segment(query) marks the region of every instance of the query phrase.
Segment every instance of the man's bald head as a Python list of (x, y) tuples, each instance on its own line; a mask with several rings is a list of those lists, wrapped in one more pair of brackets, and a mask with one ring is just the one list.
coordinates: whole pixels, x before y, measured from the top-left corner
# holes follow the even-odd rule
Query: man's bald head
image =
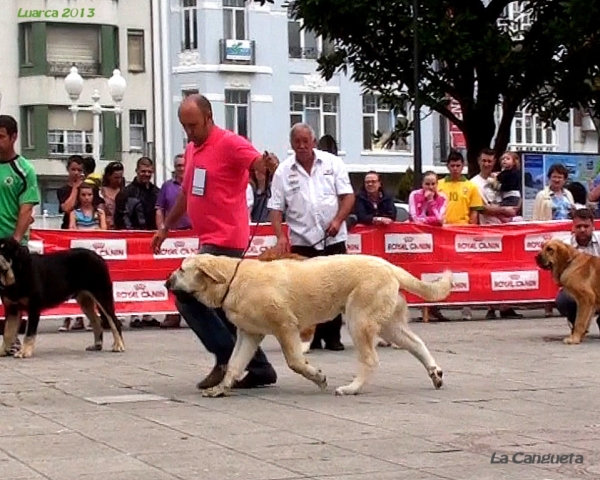
[(179, 108), (179, 113), (185, 107), (194, 106), (202, 112), (208, 114), (212, 117), (212, 106), (209, 100), (204, 96), (200, 94), (192, 94), (185, 97), (182, 101)]
[(197, 146), (203, 144), (210, 132), (213, 126), (212, 107), (208, 99), (202, 95), (198, 94), (192, 94), (183, 99), (180, 105), (178, 113), (180, 122), (185, 130), (188, 140), (192, 142)]

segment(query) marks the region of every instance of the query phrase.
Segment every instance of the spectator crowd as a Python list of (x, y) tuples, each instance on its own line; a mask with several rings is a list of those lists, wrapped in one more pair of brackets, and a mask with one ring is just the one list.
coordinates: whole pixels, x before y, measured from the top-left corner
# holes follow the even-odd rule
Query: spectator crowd
[[(366, 173), (358, 192), (354, 191), (344, 161), (340, 158), (334, 138), (328, 135), (318, 139), (309, 124), (299, 123), (291, 128), (289, 140), (294, 153), (280, 163), (274, 154), (258, 152), (246, 139), (213, 124), (211, 103), (202, 95), (190, 95), (180, 105), (179, 118), (189, 140), (186, 150), (175, 157), (173, 176), (159, 187), (153, 183), (154, 165), (152, 158), (138, 158), (134, 178), (127, 183), (122, 162), (110, 162), (101, 173), (96, 171), (96, 161), (91, 157), (72, 155), (66, 161), (66, 182), (57, 192), (63, 230), (145, 230), (154, 232), (153, 247), (156, 252), (171, 230), (188, 230), (200, 239), (201, 251), (241, 258), (248, 241), (250, 222), (271, 222), (277, 239), (276, 250), (312, 257), (345, 253), (348, 231), (354, 223), (366, 225), (386, 225), (401, 218), (394, 195), (386, 189), (380, 175), (374, 171)], [(495, 225), (521, 221), (523, 204), (519, 154), (483, 149), (478, 156), (479, 173), (470, 179), (465, 176), (465, 159), (459, 151), (452, 151), (446, 162), (448, 173), (441, 176), (433, 171), (423, 172), (421, 186), (408, 195), (408, 221), (435, 226), (472, 224)], [(0, 236), (12, 236), (27, 245), (34, 206), (41, 202), (34, 167), (14, 149), (19, 127), (12, 117), (0, 114)], [(569, 170), (557, 163), (549, 169), (547, 186), (536, 195), (533, 210), (533, 221), (573, 220), (572, 246), (600, 256), (599, 240), (593, 230), (594, 211), (587, 205), (600, 200), (600, 177), (590, 184), (590, 192), (581, 184), (569, 182)], [(133, 328), (155, 327), (178, 328), (182, 317), (217, 361), (213, 370), (198, 384), (198, 388), (210, 388), (221, 380), (235, 341), (235, 329), (221, 310), (212, 310), (193, 299), (177, 299), (178, 314), (170, 315), (161, 323), (151, 316), (133, 317), (129, 325)], [(276, 373), (260, 348), (249, 365), (246, 377), (237, 380), (239, 389), (276, 383)], [(310, 349), (344, 350), (340, 334), (342, 319), (338, 317), (317, 327)], [(573, 300), (561, 291), (556, 303), (559, 310), (572, 324), (576, 310)], [(65, 318), (60, 331), (87, 329), (83, 317)], [(503, 306), (498, 314), (505, 319), (522, 317), (511, 306)], [(435, 305), (431, 310), (432, 319), (448, 320)], [(490, 307), (485, 318), (496, 318), (496, 311)], [(469, 307), (463, 309), (463, 319), (471, 319)], [(547, 305), (546, 313), (551, 316), (553, 305)], [(286, 221), (288, 233), (281, 226)]]

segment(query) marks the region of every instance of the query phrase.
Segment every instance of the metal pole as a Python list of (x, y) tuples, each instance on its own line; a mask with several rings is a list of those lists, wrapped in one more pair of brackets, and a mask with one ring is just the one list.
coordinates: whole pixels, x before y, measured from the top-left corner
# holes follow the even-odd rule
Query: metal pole
[(419, 70), (418, 39), (418, 0), (413, 0), (414, 27), (413, 42), (414, 40), (413, 50), (414, 72), (414, 97), (415, 95), (413, 121), (414, 125), (413, 136), (413, 147), (414, 169), (413, 184), (415, 189), (421, 188), (422, 168), (421, 130), (421, 124), (420, 115), (421, 105), (419, 93), (419, 81), (420, 77)]
[(100, 95), (96, 89), (92, 97), (93, 101), (92, 109), (93, 119), (93, 157), (97, 164), (100, 160), (100, 117), (102, 114), (102, 108), (100, 104), (99, 105)]

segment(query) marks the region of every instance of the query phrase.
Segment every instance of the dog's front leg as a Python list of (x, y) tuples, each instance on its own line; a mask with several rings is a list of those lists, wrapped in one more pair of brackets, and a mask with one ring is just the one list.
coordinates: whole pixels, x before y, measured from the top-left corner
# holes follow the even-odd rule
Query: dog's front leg
[(588, 303), (577, 300), (577, 313), (572, 333), (564, 339), (564, 344), (580, 344), (588, 331), (592, 316), (594, 312), (594, 306)]
[(14, 304), (7, 303), (5, 306), (6, 312), (5, 328), (4, 330), (2, 346), (0, 350), (0, 356), (9, 356), (11, 348), (17, 337), (21, 318), (18, 306)]
[(227, 396), (230, 392), (234, 382), (245, 370), (263, 339), (264, 335), (251, 334), (242, 330), (238, 329), (236, 343), (233, 351), (228, 363), (226, 374), (221, 383), (212, 388), (204, 390), (201, 394), (206, 397), (220, 397)]
[(28, 315), (27, 326), (25, 336), (22, 347), (19, 351), (15, 353), (14, 358), (29, 358), (33, 356), (35, 341), (41, 313), (40, 311), (33, 309), (28, 311)]

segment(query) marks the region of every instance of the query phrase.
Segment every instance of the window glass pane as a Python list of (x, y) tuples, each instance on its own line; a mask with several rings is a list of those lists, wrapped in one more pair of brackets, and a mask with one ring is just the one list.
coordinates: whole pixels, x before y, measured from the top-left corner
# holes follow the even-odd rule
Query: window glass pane
[(233, 26), (233, 11), (230, 9), (223, 9), (224, 27), (224, 33), (225, 39), (234, 39)]
[(334, 113), (337, 112), (337, 95), (328, 94), (324, 94), (323, 97), (323, 111), (326, 112), (330, 112)]
[(290, 117), (290, 128), (294, 126), (294, 125), (298, 123), (302, 123), (303, 120), (302, 115), (296, 114), (291, 114)]
[(374, 131), (374, 118), (369, 116), (363, 116), (363, 150), (372, 150), (372, 134)]
[(319, 110), (315, 110), (311, 109), (312, 110), (306, 110), (306, 121), (313, 129), (319, 139), (322, 135), (321, 136), (320, 120), (321, 113)]
[(337, 120), (336, 115), (324, 115), (324, 129), (323, 134), (326, 135), (326, 134), (330, 135), (337, 141), (337, 130), (336, 126), (337, 124)]
[(379, 111), (377, 115), (377, 128), (380, 132), (385, 133), (391, 132), (391, 115), (389, 111)]
[(238, 119), (238, 134), (248, 139), (248, 107), (244, 106), (237, 107)]
[(300, 23), (295, 21), (288, 21), (288, 40), (289, 58), (301, 58), (302, 52), (300, 42)]
[(239, 9), (235, 11), (236, 29), (235, 31), (236, 35), (235, 39), (241, 40), (245, 39), (245, 10)]
[(375, 98), (373, 95), (369, 94), (365, 94), (364, 96), (363, 94), (363, 113), (375, 113)]
[(228, 130), (235, 131), (235, 107), (231, 105), (227, 105), (225, 106), (226, 128)]
[(306, 107), (309, 108), (320, 108), (320, 96), (317, 94), (306, 94), (305, 99), (306, 97)]
[(292, 93), (291, 96), (291, 110), (296, 112), (300, 112), (304, 111), (303, 94), (298, 94)]
[(304, 58), (311, 59), (315, 59), (319, 56), (317, 36), (316, 37), (315, 33), (309, 30), (303, 30), (304, 38)]

